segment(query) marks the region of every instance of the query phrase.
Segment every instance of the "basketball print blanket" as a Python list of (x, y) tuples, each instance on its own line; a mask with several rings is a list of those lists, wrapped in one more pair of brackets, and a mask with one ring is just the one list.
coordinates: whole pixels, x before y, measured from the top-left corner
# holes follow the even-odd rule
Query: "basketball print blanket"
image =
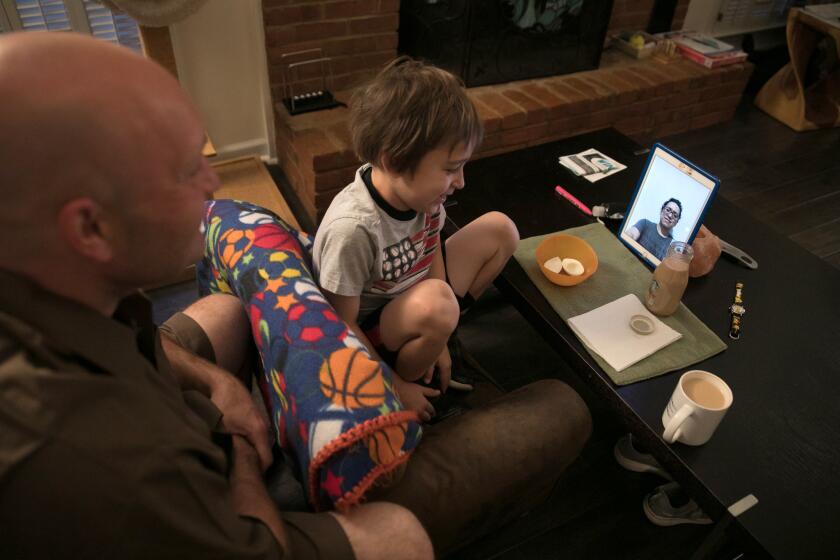
[(394, 392), (390, 368), (372, 358), (365, 347), (336, 314), (317, 287), (311, 275), (310, 238), (293, 229), (268, 210), (240, 201), (222, 200), (208, 202), (205, 220), (205, 255), (197, 270), (200, 293), (231, 293), (244, 303), (263, 368), (260, 385), (279, 444), (293, 453), (306, 480), (308, 500), (315, 510), (334, 508), (344, 510), (357, 503), (371, 486), (406, 461), (421, 438), (416, 412), (404, 410)]

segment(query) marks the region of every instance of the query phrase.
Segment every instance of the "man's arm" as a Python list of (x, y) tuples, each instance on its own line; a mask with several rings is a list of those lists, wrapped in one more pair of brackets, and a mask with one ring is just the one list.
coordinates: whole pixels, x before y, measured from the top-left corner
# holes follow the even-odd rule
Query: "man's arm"
[(257, 408), (250, 393), (241, 381), (229, 372), (183, 348), (167, 336), (161, 336), (161, 342), (174, 375), (183, 389), (197, 390), (209, 398), (222, 414), (222, 425), (229, 433), (243, 435), (258, 452), (263, 468), (267, 468), (272, 462), (272, 457), (268, 423)]
[(288, 551), (288, 542), (282, 519), (269, 494), (262, 477), (260, 457), (257, 451), (243, 436), (233, 435), (233, 444), (232, 465), (230, 477), (230, 486), (234, 510), (238, 515), (257, 519), (264, 523), (272, 533), (277, 541), (284, 549)]

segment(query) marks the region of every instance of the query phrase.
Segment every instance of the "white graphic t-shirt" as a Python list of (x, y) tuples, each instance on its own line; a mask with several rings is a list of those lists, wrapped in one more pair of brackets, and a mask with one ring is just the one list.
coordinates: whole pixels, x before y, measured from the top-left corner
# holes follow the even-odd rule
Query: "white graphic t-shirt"
[(397, 210), (384, 201), (370, 183), (371, 165), (367, 163), (357, 170), (355, 180), (337, 195), (326, 212), (315, 237), (313, 252), (313, 261), (317, 280), (323, 289), (339, 295), (360, 297), (359, 324), (369, 314), (412, 286), (427, 277), (433, 256), (439, 245), (439, 233), (445, 217), (445, 212), (442, 206), (433, 214)]

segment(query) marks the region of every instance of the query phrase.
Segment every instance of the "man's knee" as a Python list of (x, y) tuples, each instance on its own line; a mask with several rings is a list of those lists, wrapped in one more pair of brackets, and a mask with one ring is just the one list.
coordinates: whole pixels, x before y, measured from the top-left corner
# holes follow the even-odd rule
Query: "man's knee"
[(248, 356), (251, 346), (250, 324), (243, 305), (238, 298), (229, 294), (213, 294), (200, 299), (185, 309), (183, 313), (194, 320), (206, 334), (213, 348), (217, 364), (224, 369), (237, 373)]
[(592, 430), (592, 419), (589, 409), (579, 394), (566, 383), (553, 379), (544, 379), (532, 383), (517, 390), (510, 395), (511, 400), (520, 413), (531, 415), (531, 420), (544, 427), (540, 432), (554, 439), (558, 444), (558, 450), (562, 449), (563, 455), (569, 458), (576, 457), (590, 437)]
[(576, 391), (566, 383), (555, 379), (544, 379), (531, 384), (526, 387), (540, 396), (547, 409), (546, 413), (550, 413), (561, 416), (567, 424), (577, 432), (584, 435), (584, 441), (591, 435), (592, 427), (592, 418), (587, 405)]
[(549, 392), (553, 392), (552, 399), (559, 405), (563, 415), (568, 423), (573, 432), (580, 435), (581, 448), (589, 438), (592, 431), (592, 418), (589, 408), (579, 394), (567, 384), (557, 380), (543, 380), (543, 383), (550, 384), (551, 390), (541, 387), (540, 390)]
[(431, 542), (428, 535), (416, 516), (407, 509), (392, 503), (376, 502), (362, 505), (343, 515), (335, 514), (350, 543), (356, 558), (377, 559), (403, 558), (410, 559), (430, 559), (434, 556)]

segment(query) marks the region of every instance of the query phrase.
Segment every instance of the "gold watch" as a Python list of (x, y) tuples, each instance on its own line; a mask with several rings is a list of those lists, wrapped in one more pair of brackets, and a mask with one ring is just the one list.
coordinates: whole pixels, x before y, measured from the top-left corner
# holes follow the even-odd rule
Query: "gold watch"
[(742, 295), (743, 283), (737, 282), (735, 288), (735, 294), (734, 301), (729, 309), (731, 319), (729, 337), (734, 340), (738, 340), (740, 336), (742, 317), (746, 310), (743, 304)]

